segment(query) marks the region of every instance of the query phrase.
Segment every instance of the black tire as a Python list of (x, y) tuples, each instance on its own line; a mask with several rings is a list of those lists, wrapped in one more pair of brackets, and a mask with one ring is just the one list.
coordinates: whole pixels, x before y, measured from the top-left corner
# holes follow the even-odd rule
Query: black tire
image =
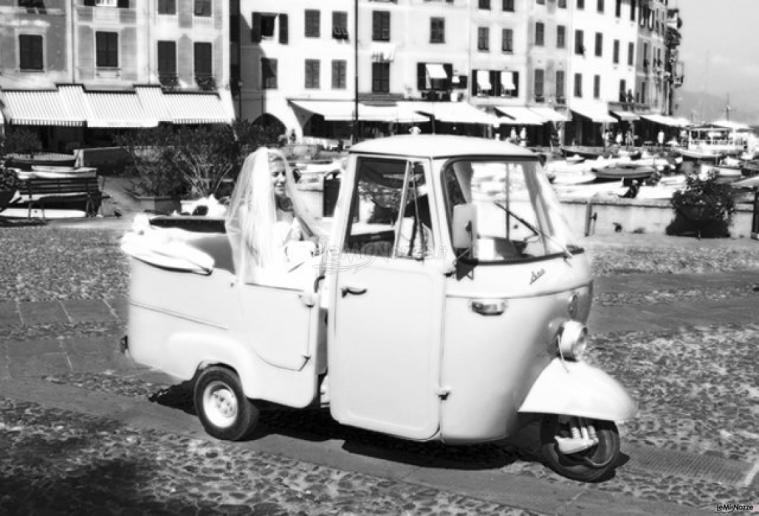
[(564, 455), (559, 451), (554, 436), (569, 437), (569, 432), (565, 425), (561, 424), (557, 415), (544, 415), (541, 425), (541, 446), (543, 457), (547, 465), (557, 473), (571, 479), (586, 482), (596, 482), (604, 480), (611, 476), (617, 465), (619, 459), (620, 441), (617, 427), (613, 422), (598, 420), (588, 420), (595, 428), (599, 443), (587, 450), (574, 454)]
[(259, 410), (243, 393), (237, 374), (229, 369), (217, 366), (212, 366), (200, 371), (195, 383), (193, 399), (196, 412), (206, 432), (217, 439), (235, 441), (241, 440), (250, 435), (257, 423), (259, 416)]

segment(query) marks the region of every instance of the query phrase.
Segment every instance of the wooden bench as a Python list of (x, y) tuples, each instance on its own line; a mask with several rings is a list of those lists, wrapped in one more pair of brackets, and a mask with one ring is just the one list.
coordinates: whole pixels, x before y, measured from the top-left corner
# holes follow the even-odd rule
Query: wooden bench
[(28, 209), (28, 217), (31, 218), (32, 208), (39, 207), (42, 211), (42, 218), (45, 219), (45, 205), (51, 202), (72, 201), (83, 201), (87, 217), (93, 217), (97, 214), (103, 197), (97, 176), (83, 177), (43, 178), (34, 177), (22, 180), (18, 188), (20, 196), (14, 204), (27, 203)]

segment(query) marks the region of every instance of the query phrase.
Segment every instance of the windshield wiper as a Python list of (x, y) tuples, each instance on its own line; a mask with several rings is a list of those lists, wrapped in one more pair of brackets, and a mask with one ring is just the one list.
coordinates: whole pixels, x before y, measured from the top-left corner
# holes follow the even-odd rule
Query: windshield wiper
[(547, 239), (561, 249), (566, 260), (572, 259), (572, 254), (568, 247), (551, 235), (544, 232), (538, 228), (535, 227), (530, 223), (518, 215), (514, 213), (505, 206), (496, 201), (491, 202), (498, 207), (521, 223), (533, 232), (536, 236), (540, 236)]

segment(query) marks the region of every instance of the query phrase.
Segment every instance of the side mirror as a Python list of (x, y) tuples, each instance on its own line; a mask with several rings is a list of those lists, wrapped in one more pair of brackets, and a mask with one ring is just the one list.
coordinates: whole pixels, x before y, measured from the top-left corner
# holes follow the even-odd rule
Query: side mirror
[(453, 247), (456, 249), (471, 249), (477, 234), (477, 212), (475, 204), (460, 204), (454, 206), (453, 213), (452, 233)]

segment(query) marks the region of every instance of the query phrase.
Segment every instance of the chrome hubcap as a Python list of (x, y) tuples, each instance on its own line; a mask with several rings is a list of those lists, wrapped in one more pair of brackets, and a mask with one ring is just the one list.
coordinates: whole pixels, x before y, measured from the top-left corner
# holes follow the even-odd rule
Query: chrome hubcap
[(233, 425), (237, 417), (238, 411), (238, 407), (237, 398), (233, 390), (226, 384), (220, 381), (213, 381), (206, 386), (203, 396), (203, 406), (207, 419), (213, 424), (218, 427), (224, 428)]

